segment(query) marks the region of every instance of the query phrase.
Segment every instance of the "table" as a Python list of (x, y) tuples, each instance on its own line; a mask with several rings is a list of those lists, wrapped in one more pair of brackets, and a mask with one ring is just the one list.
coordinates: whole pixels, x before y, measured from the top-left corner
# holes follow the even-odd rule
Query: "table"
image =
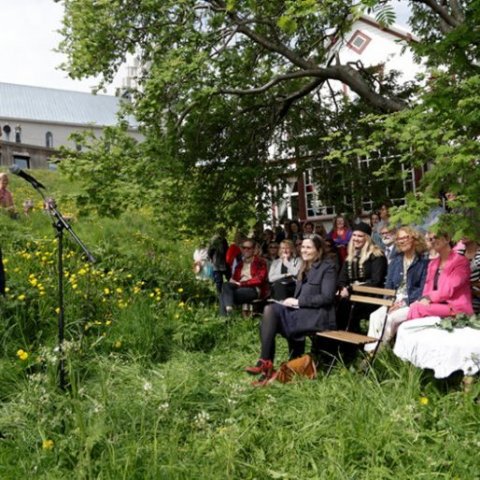
[(480, 371), (480, 330), (468, 327), (455, 329), (451, 332), (433, 326), (440, 321), (440, 317), (426, 317), (424, 318), (407, 321), (401, 324), (398, 330), (394, 349), (394, 353), (402, 359), (407, 361), (420, 368), (433, 370), (435, 378), (445, 378), (457, 370), (462, 370), (465, 375), (473, 375)]

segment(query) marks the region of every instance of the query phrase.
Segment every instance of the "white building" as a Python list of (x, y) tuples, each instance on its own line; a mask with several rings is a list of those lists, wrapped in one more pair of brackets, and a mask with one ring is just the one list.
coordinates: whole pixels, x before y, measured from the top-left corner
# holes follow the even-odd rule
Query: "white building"
[[(16, 164), (23, 168), (48, 168), (48, 160), (59, 146), (77, 147), (69, 137), (73, 132), (83, 132), (91, 129), (96, 136), (101, 136), (103, 128), (116, 124), (121, 106), (122, 98), (108, 95), (96, 95), (80, 92), (38, 87), (0, 83), (0, 112), (1, 150), (0, 165), (9, 165)], [(136, 121), (129, 117), (130, 132), (136, 139), (141, 139)]]
[[(413, 53), (408, 47), (409, 43), (417, 40), (409, 32), (398, 26), (383, 27), (371, 17), (363, 16), (354, 22), (350, 31), (344, 38), (333, 38), (329, 40), (330, 55), (327, 63), (354, 64), (363, 68), (376, 67), (386, 75), (393, 70), (400, 72), (399, 82), (413, 81), (416, 75), (423, 71), (423, 66), (415, 63)], [(298, 179), (291, 178), (281, 202), (273, 210), (273, 223), (285, 217), (295, 219), (328, 221), (338, 213), (333, 205), (322, 204), (319, 200), (319, 193), (322, 188), (317, 181), (317, 174), (325, 175), (325, 168), (321, 167), (322, 159), (318, 158), (319, 170), (309, 169), (301, 173)], [(418, 179), (422, 172), (407, 171), (402, 185), (397, 185), (395, 196), (391, 198), (390, 191), (385, 194), (395, 203), (401, 203), (405, 192), (415, 190)], [(349, 204), (351, 209), (361, 209), (364, 213), (370, 211), (374, 205), (373, 199), (368, 198), (368, 189), (360, 205), (354, 205), (346, 197), (344, 203)], [(356, 94), (346, 85), (338, 81), (330, 80), (329, 85), (335, 91), (340, 91), (350, 98), (355, 98)], [(290, 164), (294, 170), (298, 164), (298, 159), (309, 156), (309, 152), (297, 152), (298, 158), (291, 152), (283, 152), (283, 160), (290, 156)], [(378, 160), (358, 158), (360, 168)], [(278, 159), (279, 153), (273, 144), (270, 152)], [(322, 93), (327, 95), (329, 90), (325, 84), (322, 88)], [(342, 190), (342, 186), (338, 184), (338, 191)]]

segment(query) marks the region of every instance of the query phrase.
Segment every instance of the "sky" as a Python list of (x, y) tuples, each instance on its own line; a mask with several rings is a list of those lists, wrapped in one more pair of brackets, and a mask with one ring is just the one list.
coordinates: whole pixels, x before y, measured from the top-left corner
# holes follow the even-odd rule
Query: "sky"
[[(57, 68), (64, 60), (64, 56), (54, 50), (61, 40), (61, 35), (56, 32), (62, 26), (61, 22), (64, 6), (51, 0), (0, 0), (0, 40), (2, 60), (0, 68), (0, 82), (46, 87), (88, 92), (97, 84), (93, 78), (77, 81), (68, 78), (66, 73)], [(108, 93), (113, 94), (115, 86), (120, 86), (121, 82), (119, 78), (117, 85), (108, 88)]]
[[(59, 65), (64, 61), (64, 57), (54, 50), (59, 44), (61, 37), (56, 31), (61, 28), (63, 9), (62, 5), (51, 0), (0, 0), (0, 41), (2, 56), (0, 71), (0, 82), (55, 88), (87, 92), (91, 91), (98, 83), (93, 78), (77, 81), (68, 78), (66, 73), (58, 69)], [(407, 2), (403, 0), (395, 2), (400, 25), (404, 23)], [(112, 85), (108, 87), (107, 93), (114, 94), (115, 87), (121, 87), (121, 72)]]

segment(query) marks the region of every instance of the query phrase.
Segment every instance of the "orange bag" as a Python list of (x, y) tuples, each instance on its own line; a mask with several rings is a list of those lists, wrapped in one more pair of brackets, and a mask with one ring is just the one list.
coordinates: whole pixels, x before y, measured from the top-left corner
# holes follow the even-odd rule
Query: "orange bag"
[(316, 365), (311, 356), (307, 354), (300, 357), (281, 364), (279, 369), (276, 374), (276, 379), (282, 383), (287, 383), (291, 381), (296, 376), (300, 376), (305, 377), (309, 379), (315, 379), (317, 375)]

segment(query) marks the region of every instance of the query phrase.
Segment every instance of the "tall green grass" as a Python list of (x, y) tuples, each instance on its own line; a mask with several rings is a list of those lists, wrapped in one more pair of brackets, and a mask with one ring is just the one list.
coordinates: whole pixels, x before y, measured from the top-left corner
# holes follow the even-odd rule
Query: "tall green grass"
[[(73, 227), (100, 261), (94, 266), (87, 265), (79, 249), (67, 239), (65, 284), (67, 331), (66, 355), (67, 391), (58, 389), (55, 246), (48, 218), (41, 211), (15, 221), (0, 215), (0, 234), (6, 263), (9, 290), (0, 305), (0, 479), (11, 480), (27, 476), (40, 479), (341, 479), (480, 479), (480, 461), (475, 453), (480, 444), (478, 429), (480, 385), (474, 383), (472, 391), (465, 394), (457, 384), (433, 381), (428, 375), (384, 352), (366, 377), (339, 363), (328, 378), (322, 372), (316, 381), (297, 380), (289, 385), (274, 384), (266, 388), (253, 388), (243, 368), (256, 360), (259, 348), (257, 319), (235, 316), (227, 322), (218, 317), (213, 285), (196, 282), (189, 268), (195, 243), (161, 231), (163, 226), (155, 225), (147, 212), (127, 212), (119, 219), (78, 218), (72, 201), (68, 208), (74, 217)], [(76, 187), (48, 172), (41, 181), (54, 184), (60, 198), (73, 198)], [(278, 360), (286, 358), (286, 345), (279, 339)], [(16, 201), (21, 202), (22, 191), (14, 180)], [(28, 358), (17, 356), (19, 348), (28, 353)]]

